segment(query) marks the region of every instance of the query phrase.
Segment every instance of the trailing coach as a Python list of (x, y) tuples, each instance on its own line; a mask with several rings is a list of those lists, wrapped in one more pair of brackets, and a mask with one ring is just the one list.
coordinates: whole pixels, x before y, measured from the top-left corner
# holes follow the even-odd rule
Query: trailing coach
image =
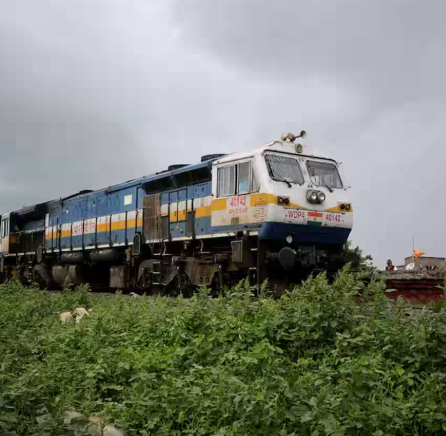
[(305, 137), (305, 131), (296, 136), (289, 134), (249, 152), (203, 156), (200, 163), (192, 165), (173, 165), (164, 171), (97, 191), (83, 191), (68, 197), (39, 204), (1, 215), (0, 238), (0, 278), (5, 281), (15, 277), (40, 283), (45, 286), (61, 285), (67, 280), (75, 284), (89, 283), (94, 286), (137, 290), (148, 293), (162, 290), (167, 293), (187, 292), (200, 286), (211, 286), (217, 289), (249, 276), (253, 284), (258, 284), (267, 278), (271, 281), (294, 282), (314, 271), (336, 272), (347, 260), (343, 249), (353, 226), (353, 211), (348, 186), (337, 162), (330, 158), (314, 155), (308, 146), (296, 140)]

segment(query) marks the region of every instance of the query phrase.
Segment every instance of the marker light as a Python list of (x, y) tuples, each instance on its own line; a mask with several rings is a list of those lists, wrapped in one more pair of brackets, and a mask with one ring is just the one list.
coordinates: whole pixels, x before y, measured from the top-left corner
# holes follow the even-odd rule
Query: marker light
[(278, 204), (281, 205), (289, 205), (290, 203), (290, 199), (287, 197), (280, 197), (279, 195), (278, 200)]
[(293, 236), (290, 234), (289, 233), (286, 237), (286, 241), (289, 245), (290, 244), (293, 242)]

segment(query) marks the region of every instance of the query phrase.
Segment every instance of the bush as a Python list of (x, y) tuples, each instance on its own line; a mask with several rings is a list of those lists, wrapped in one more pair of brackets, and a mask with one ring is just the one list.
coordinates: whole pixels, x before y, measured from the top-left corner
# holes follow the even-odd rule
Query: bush
[[(442, 307), (435, 312), (426, 310), (414, 317), (401, 301), (392, 304), (385, 297), (383, 283), (374, 278), (365, 282), (347, 268), (330, 285), (324, 274), (310, 279), (276, 300), (264, 292), (254, 298), (244, 282), (223, 296), (211, 299), (209, 291), (203, 288), (191, 299), (158, 297), (129, 299), (89, 296), (84, 289), (56, 294), (24, 288), (16, 283), (0, 286), (0, 435), (69, 435), (63, 427), (63, 412), (68, 409), (103, 416), (109, 422), (122, 424), (127, 435), (321, 435), (442, 435), (446, 429), (446, 376), (444, 372), (446, 361), (446, 313)], [(80, 324), (61, 325), (57, 314), (80, 306), (94, 309)]]

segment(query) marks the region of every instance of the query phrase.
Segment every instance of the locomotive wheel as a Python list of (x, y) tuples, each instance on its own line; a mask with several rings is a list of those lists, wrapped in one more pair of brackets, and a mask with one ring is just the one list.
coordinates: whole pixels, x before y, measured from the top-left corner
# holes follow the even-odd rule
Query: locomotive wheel
[(134, 284), (135, 290), (142, 294), (144, 293), (151, 294), (152, 287), (152, 278), (150, 272), (148, 272), (144, 271), (139, 278), (134, 279)]
[(36, 270), (33, 270), (32, 278), (32, 282), (37, 285), (40, 290), (43, 290), (48, 288), (48, 284), (41, 276)]

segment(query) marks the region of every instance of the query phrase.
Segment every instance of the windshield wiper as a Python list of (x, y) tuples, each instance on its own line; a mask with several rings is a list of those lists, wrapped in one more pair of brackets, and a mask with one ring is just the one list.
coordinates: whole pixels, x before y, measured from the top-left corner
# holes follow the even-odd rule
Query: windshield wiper
[(283, 182), (287, 184), (290, 189), (292, 187), (291, 183), (287, 180), (283, 179), (285, 180), (280, 180)]
[(333, 191), (334, 193), (333, 188), (332, 188), (327, 184), (322, 185), (327, 188), (330, 192), (331, 193), (333, 193)]

